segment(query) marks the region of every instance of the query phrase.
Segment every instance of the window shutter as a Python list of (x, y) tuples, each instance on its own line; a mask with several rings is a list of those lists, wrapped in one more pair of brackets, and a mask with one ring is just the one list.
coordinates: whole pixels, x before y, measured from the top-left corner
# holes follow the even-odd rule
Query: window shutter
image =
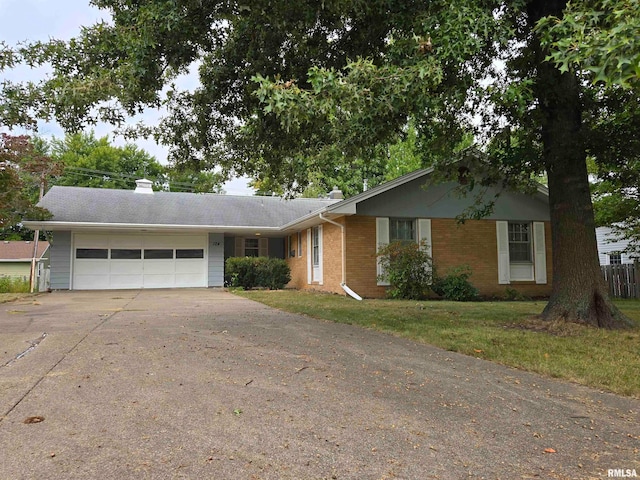
[(504, 221), (496, 221), (497, 242), (498, 258), (498, 284), (510, 284), (510, 270), (509, 249), (508, 226), (508, 222)]
[[(425, 244), (423, 248), (426, 253), (432, 258), (432, 249), (431, 226), (431, 219), (418, 219), (418, 239), (420, 243), (424, 242)], [(432, 266), (430, 263), (427, 268), (430, 274), (432, 270)]]
[(307, 280), (308, 284), (312, 284), (312, 271), (313, 267), (312, 262), (312, 248), (311, 229), (307, 229)]
[(242, 237), (235, 237), (235, 256), (238, 257), (243, 257), (245, 256), (244, 245), (244, 238)]
[[(376, 242), (377, 248), (376, 253), (382, 247), (389, 243), (389, 218), (383, 217), (377, 217), (376, 220)], [(377, 276), (385, 275), (384, 274), (380, 260), (377, 256), (376, 258), (377, 264)], [(377, 285), (381, 285), (383, 286), (390, 285), (388, 281), (377, 279)]]
[(259, 252), (258, 252), (260, 257), (267, 257), (269, 251), (268, 246), (268, 242), (269, 242), (268, 238), (260, 238), (259, 241)]
[(535, 280), (537, 284), (547, 284), (546, 256), (545, 235), (544, 222), (533, 222), (533, 229), (534, 251), (534, 258)]
[(318, 240), (319, 262), (319, 274), (318, 283), (323, 286), (323, 262), (324, 264), (323, 257), (323, 225), (318, 225)]

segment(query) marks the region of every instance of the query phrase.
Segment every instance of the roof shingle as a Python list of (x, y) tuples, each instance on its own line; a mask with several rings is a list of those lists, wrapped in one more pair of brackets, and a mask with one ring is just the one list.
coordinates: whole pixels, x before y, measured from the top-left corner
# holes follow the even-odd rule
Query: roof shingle
[[(33, 250), (34, 246), (32, 241), (0, 241), (0, 260), (20, 260), (25, 261), (31, 259), (33, 255)], [(37, 259), (42, 256), (49, 246), (48, 241), (39, 241), (38, 246)]]
[(144, 195), (128, 190), (103, 189), (53, 186), (38, 205), (53, 213), (52, 222), (71, 222), (117, 224), (180, 225), (203, 226), (250, 227), (278, 227), (288, 223), (295, 219), (335, 203), (340, 200), (299, 198), (288, 200), (277, 197), (245, 196), (234, 196), (214, 194), (200, 194), (176, 192), (156, 192), (151, 195)]

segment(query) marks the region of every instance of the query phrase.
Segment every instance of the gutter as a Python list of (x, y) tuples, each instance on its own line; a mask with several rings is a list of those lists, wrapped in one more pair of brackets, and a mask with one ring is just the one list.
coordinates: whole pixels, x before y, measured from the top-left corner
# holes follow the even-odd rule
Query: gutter
[(34, 229), (42, 227), (41, 230), (102, 230), (106, 229), (123, 230), (132, 230), (165, 231), (178, 231), (185, 230), (196, 231), (200, 230), (208, 232), (226, 232), (230, 231), (248, 233), (260, 232), (265, 233), (279, 233), (281, 229), (278, 227), (254, 226), (198, 225), (166, 224), (149, 224), (115, 223), (77, 222), (43, 221), (34, 221), (26, 220), (21, 223), (28, 228)]
[(346, 285), (346, 238), (345, 234), (344, 225), (334, 221), (324, 216), (321, 211), (318, 215), (321, 220), (328, 222), (339, 227), (341, 231), (342, 249), (342, 274), (341, 281), (340, 285), (347, 294), (360, 302), (363, 298)]

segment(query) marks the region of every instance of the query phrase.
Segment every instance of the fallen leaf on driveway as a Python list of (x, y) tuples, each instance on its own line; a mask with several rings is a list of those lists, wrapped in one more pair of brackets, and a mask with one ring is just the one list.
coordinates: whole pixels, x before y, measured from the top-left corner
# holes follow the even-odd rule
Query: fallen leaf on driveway
[(545, 448), (544, 451), (546, 453), (557, 453), (555, 449), (551, 448)]
[(32, 416), (26, 418), (23, 421), (24, 424), (31, 424), (43, 422), (45, 418), (42, 416)]

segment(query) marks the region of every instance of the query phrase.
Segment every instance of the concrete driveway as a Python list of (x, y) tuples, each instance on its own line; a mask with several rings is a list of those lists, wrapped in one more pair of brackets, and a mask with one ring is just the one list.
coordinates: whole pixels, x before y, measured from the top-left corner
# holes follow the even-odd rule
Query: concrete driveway
[(88, 292), (56, 292), (25, 301), (0, 305), (0, 479), (377, 479), (398, 478), (577, 479), (606, 478), (611, 474), (640, 472), (640, 401), (621, 397), (529, 374), (379, 333), (284, 313), (221, 291), (203, 289)]

